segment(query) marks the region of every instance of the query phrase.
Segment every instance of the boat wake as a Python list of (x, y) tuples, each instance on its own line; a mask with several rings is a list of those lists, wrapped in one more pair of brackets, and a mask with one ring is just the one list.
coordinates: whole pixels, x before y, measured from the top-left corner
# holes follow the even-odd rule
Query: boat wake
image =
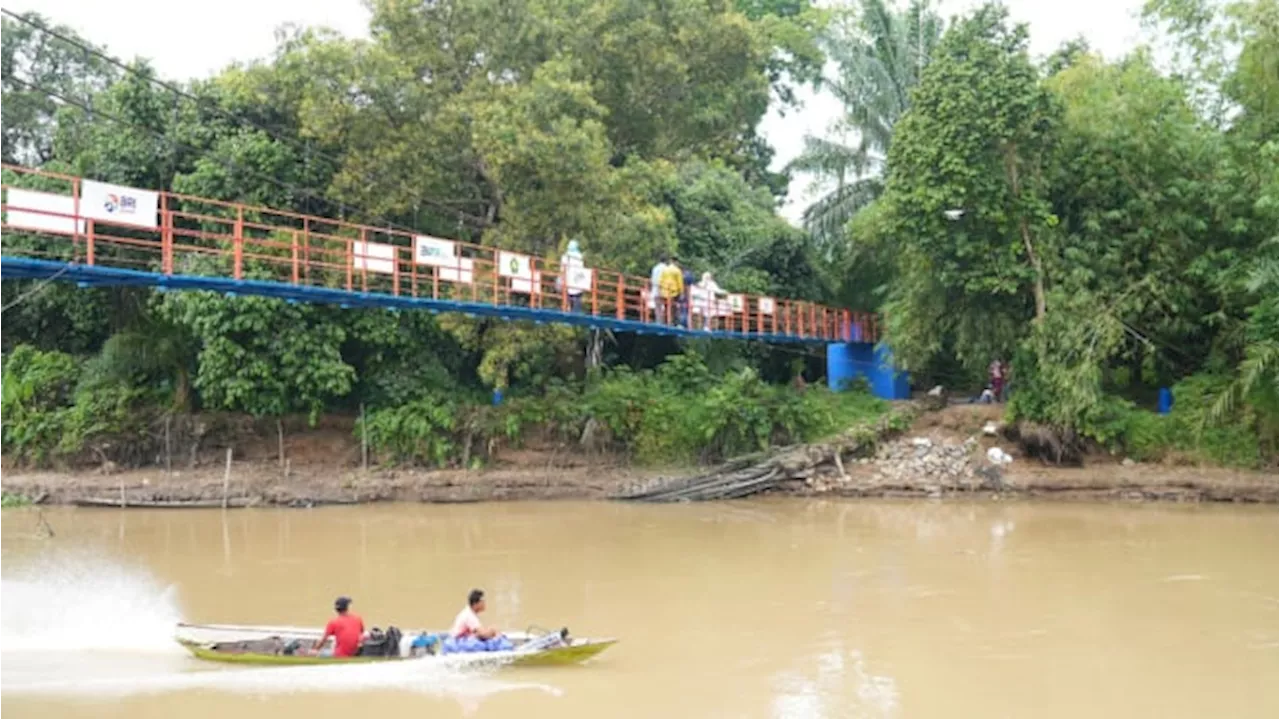
[(291, 667), (286, 669), (212, 666), (194, 659), (174, 641), (175, 626), (182, 618), (176, 587), (166, 585), (143, 570), (124, 566), (116, 560), (90, 554), (49, 555), (15, 570), (7, 565), (0, 586), (0, 660), (4, 667), (0, 687), (4, 693), (53, 695), (62, 698), (99, 698), (198, 690), (260, 695), (395, 690), (452, 698), (468, 703), (502, 692), (532, 688), (558, 695), (553, 686), (496, 680), (486, 670), (416, 662), (395, 662), (361, 665)]
[(0, 588), (4, 600), (0, 612), (0, 647), (5, 652), (66, 652), (70, 647), (82, 650), (174, 654), (182, 652), (172, 641), (174, 624), (181, 618), (175, 587), (163, 584), (147, 573), (123, 566), (109, 558), (90, 553), (51, 553), (14, 571), (6, 570)]

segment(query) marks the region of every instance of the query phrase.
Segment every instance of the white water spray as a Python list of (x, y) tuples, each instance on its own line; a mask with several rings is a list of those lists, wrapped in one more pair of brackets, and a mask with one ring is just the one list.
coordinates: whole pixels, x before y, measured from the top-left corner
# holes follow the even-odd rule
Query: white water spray
[(180, 619), (175, 587), (165, 585), (145, 571), (126, 567), (104, 557), (81, 553), (76, 555), (52, 554), (6, 575), (0, 584), (3, 601), (0, 617), (0, 647), (5, 653), (20, 652), (64, 651), (70, 646), (84, 651), (106, 651), (176, 653), (182, 651), (173, 641), (174, 626)]
[(332, 666), (305, 666), (286, 669), (227, 667), (194, 660), (174, 640), (175, 626), (181, 619), (176, 587), (165, 584), (144, 570), (124, 566), (114, 559), (90, 554), (54, 553), (14, 570), (7, 566), (0, 584), (0, 652), (3, 656), (3, 692), (89, 698), (202, 690), (261, 695), (386, 690), (410, 691), (473, 703), (494, 693), (531, 688), (558, 694), (558, 690), (545, 685), (501, 681), (479, 672), (421, 661)]

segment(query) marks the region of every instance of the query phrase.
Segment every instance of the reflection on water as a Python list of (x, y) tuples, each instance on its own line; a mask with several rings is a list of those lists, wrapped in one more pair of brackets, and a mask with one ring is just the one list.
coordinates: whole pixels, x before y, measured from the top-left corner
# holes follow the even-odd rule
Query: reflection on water
[[(242, 717), (428, 712), (441, 716), (987, 717), (992, 716), (1274, 716), (1277, 712), (1277, 521), (1275, 508), (1048, 504), (753, 501), (715, 505), (647, 506), (595, 503), (395, 505), (307, 510), (174, 511), (62, 510), (46, 513), (58, 536), (41, 540), (30, 512), (5, 511), (3, 526), (2, 703), (9, 716)], [(369, 625), (434, 628), (446, 626), (473, 585), (489, 590), (488, 622), (509, 628), (569, 626), (578, 635), (618, 635), (623, 641), (587, 667), (461, 673), (419, 663), (368, 666), (249, 669), (206, 664), (184, 655), (170, 639), (174, 621), (322, 625), (336, 594), (350, 594)]]

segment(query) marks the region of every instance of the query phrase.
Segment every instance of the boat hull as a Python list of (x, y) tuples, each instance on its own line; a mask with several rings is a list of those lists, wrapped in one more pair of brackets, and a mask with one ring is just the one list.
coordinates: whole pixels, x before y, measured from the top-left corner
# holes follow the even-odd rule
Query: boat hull
[[(573, 638), (570, 645), (530, 652), (512, 651), (476, 652), (414, 657), (332, 657), (219, 651), (216, 647), (220, 643), (263, 639), (277, 637), (313, 642), (321, 636), (320, 631), (293, 627), (262, 627), (223, 625), (201, 625), (179, 624), (177, 641), (195, 657), (202, 660), (243, 665), (272, 666), (296, 666), (338, 664), (363, 664), (383, 662), (422, 661), (458, 666), (500, 665), (529, 667), (536, 666), (563, 666), (583, 663), (597, 656), (618, 641), (610, 638), (595, 639)], [(518, 644), (532, 637), (524, 633), (511, 633), (507, 636)]]

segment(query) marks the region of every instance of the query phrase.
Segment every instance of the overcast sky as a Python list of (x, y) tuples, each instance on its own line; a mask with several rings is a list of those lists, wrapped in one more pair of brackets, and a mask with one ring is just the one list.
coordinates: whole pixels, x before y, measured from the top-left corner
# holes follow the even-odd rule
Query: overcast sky
[[(172, 80), (211, 76), (232, 62), (269, 56), (275, 45), (275, 30), (286, 23), (326, 26), (352, 36), (366, 36), (368, 13), (361, 0), (224, 0), (202, 3), (176, 3), (171, 0), (5, 0), (0, 6), (15, 12), (34, 10), (60, 24), (70, 26), (87, 39), (107, 47), (112, 54), (128, 59), (147, 57), (162, 75)], [(1094, 49), (1111, 58), (1121, 56), (1143, 39), (1138, 16), (1143, 0), (1005, 0), (1014, 20), (1029, 23), (1032, 53), (1045, 55), (1069, 39), (1082, 35)], [(775, 165), (782, 166), (797, 154), (806, 134), (822, 134), (839, 114), (839, 105), (829, 96), (804, 93), (805, 107), (782, 118), (772, 111), (762, 124), (763, 133), (776, 150)], [(811, 198), (806, 178), (796, 178), (782, 213), (794, 221)], [(941, 0), (940, 12), (946, 19), (982, 4), (980, 0)]]

